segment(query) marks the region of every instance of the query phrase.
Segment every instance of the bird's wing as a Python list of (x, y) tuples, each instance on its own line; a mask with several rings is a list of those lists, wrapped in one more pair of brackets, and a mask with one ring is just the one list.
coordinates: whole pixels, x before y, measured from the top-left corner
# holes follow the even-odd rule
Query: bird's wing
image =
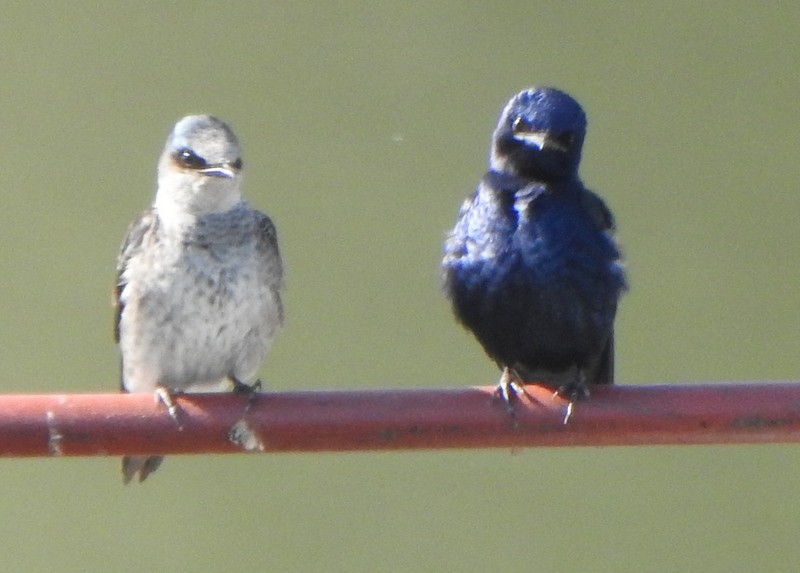
[[(599, 229), (613, 235), (616, 227), (613, 214), (602, 199), (592, 191), (587, 190), (583, 197), (583, 205)], [(614, 336), (613, 329), (607, 342), (595, 363), (591, 378), (595, 384), (614, 384)]]
[(591, 191), (587, 190), (583, 195), (583, 205), (599, 229), (613, 233), (615, 230), (615, 223), (613, 215), (605, 203), (598, 195)]
[(593, 376), (589, 376), (589, 381), (599, 385), (609, 385), (614, 384), (614, 336), (613, 330), (605, 346), (598, 359), (594, 368)]
[(121, 295), (126, 285), (123, 275), (132, 256), (140, 250), (146, 235), (156, 230), (158, 223), (158, 217), (153, 209), (149, 209), (141, 214), (129, 227), (126, 234), (117, 259), (117, 276), (113, 295), (115, 310), (114, 339), (117, 344), (120, 340), (120, 321), (124, 305), (121, 299)]
[(257, 212), (257, 221), (258, 234), (257, 243), (257, 250), (267, 270), (268, 284), (277, 305), (279, 324), (283, 324), (283, 309), (281, 297), (284, 281), (283, 267), (278, 244), (276, 227), (266, 214)]

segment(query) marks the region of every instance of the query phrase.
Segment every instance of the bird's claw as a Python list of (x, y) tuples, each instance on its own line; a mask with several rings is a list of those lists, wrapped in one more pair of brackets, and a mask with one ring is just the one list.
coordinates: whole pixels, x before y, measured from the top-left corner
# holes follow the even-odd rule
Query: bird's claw
[[(164, 405), (173, 421), (175, 422), (179, 430), (183, 431), (183, 425), (179, 418), (180, 410), (174, 400), (171, 392), (166, 388), (160, 386), (155, 389), (155, 401)], [(151, 471), (155, 471), (154, 467)]]

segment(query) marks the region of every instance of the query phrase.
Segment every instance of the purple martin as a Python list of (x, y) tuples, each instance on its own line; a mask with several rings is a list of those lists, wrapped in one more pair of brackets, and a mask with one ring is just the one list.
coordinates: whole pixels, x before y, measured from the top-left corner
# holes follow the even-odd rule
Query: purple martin
[[(250, 207), (241, 195), (242, 165), (238, 140), (227, 123), (205, 114), (181, 118), (168, 138), (158, 166), (158, 185), (153, 204), (130, 225), (119, 254), (117, 266), (115, 338), (121, 351), (121, 387), (125, 392), (157, 392), (169, 407), (171, 391), (219, 391), (249, 388), (283, 320), (281, 297), (284, 274), (274, 225), (268, 216)], [(159, 456), (132, 456), (123, 458), (122, 471), (125, 484), (138, 475), (139, 482), (157, 469), (163, 458)]]
[(549, 87), (524, 89), (510, 100), (504, 108), (492, 138), (489, 168), (472, 196), (462, 205), (456, 224), (446, 241), (442, 266), (444, 287), (457, 319), (474, 334), (487, 353), (504, 370), (496, 391), (510, 409), (513, 396), (523, 391), (523, 383), (537, 381), (554, 387), (571, 402), (588, 394), (590, 384), (613, 384), (613, 329), (618, 300), (627, 287), (620, 251), (614, 237), (614, 218), (600, 196), (585, 188), (577, 174), (587, 125), (583, 108), (566, 93)]

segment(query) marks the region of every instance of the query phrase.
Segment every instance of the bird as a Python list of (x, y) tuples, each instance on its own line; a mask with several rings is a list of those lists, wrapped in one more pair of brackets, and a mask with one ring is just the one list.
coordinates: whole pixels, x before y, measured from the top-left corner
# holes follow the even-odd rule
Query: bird
[[(131, 393), (155, 393), (176, 417), (171, 393), (193, 391), (258, 390), (257, 372), (283, 322), (282, 292), (284, 271), (274, 223), (267, 215), (252, 208), (241, 195), (242, 163), (239, 141), (228, 124), (211, 115), (190, 115), (178, 120), (168, 138), (158, 163), (157, 188), (152, 205), (135, 219), (128, 229), (118, 255), (116, 285), (114, 291), (116, 314), (114, 334), (121, 355), (121, 391)], [(122, 470), (125, 485), (135, 477), (142, 482), (161, 465), (161, 455), (123, 457)]]
[(584, 186), (578, 172), (587, 125), (586, 115), (578, 102), (566, 93), (551, 87), (532, 87), (519, 92), (506, 103), (492, 136), (488, 169), (471, 197), (462, 204), (454, 227), (445, 240), (442, 264), (443, 288), (458, 321), (471, 332), (503, 372), (495, 392), (513, 415), (513, 400), (523, 394), (525, 383), (536, 382), (549, 386), (568, 400), (567, 421), (574, 401), (588, 396), (591, 385), (614, 384), (614, 323), (619, 299), (628, 287), (621, 251), (615, 237), (614, 215), (600, 196)]

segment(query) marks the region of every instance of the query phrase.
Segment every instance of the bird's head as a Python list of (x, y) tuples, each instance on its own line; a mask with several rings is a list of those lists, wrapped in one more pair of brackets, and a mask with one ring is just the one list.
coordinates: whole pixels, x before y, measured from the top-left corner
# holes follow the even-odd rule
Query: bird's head
[(171, 212), (177, 215), (198, 216), (227, 211), (241, 200), (240, 186), (242, 175), (242, 163), (238, 141), (231, 129), (225, 122), (208, 115), (193, 115), (182, 118), (175, 126), (167, 141), (159, 163), (158, 176), (158, 188), (155, 205), (159, 212)]
[(524, 90), (513, 97), (506, 105), (493, 135), (490, 165), (494, 170), (513, 174), (523, 178), (548, 182), (576, 177), (587, 124), (585, 115), (580, 105), (568, 95), (554, 88), (539, 87)]

